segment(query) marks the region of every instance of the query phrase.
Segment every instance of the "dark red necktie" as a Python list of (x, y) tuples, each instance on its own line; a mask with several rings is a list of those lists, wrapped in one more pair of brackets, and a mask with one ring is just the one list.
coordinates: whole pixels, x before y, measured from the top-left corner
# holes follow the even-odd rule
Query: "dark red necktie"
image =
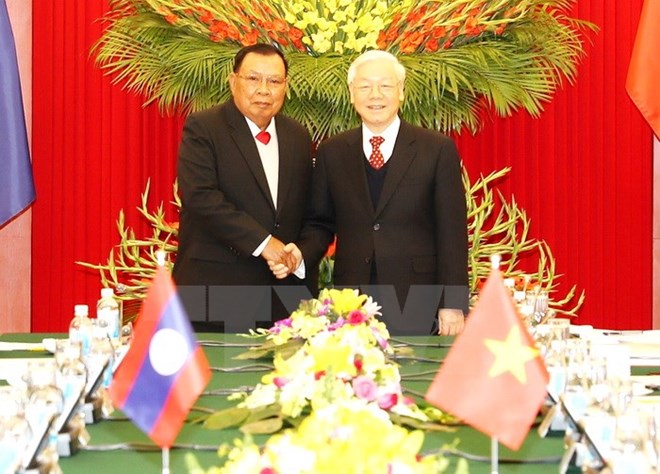
[(370, 157), (369, 162), (372, 167), (377, 170), (383, 167), (384, 163), (384, 158), (379, 148), (381, 144), (385, 141), (383, 137), (378, 136), (374, 136), (369, 140), (372, 146), (372, 152)]
[(264, 144), (268, 144), (271, 138), (271, 136), (269, 132), (265, 131), (260, 131), (256, 136), (257, 140)]

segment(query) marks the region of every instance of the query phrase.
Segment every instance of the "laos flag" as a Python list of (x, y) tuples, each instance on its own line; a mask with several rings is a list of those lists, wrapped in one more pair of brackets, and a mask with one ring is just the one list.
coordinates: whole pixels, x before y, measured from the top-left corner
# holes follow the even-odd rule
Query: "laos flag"
[(133, 340), (126, 356), (116, 371), (110, 387), (110, 396), (114, 404), (120, 409), (161, 448), (171, 448), (191, 408), (208, 383), (211, 373), (208, 362), (201, 348), (197, 343), (191, 325), (179, 298), (169, 272), (160, 265), (149, 289), (136, 323)]

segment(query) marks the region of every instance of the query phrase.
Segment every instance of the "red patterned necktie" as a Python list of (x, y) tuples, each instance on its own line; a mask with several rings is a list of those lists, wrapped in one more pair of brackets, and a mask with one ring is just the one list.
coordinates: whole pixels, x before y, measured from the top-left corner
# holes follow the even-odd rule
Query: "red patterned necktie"
[(256, 136), (257, 140), (258, 140), (264, 144), (268, 144), (271, 138), (271, 136), (269, 132), (265, 131), (260, 131)]
[(385, 141), (383, 137), (378, 136), (374, 136), (369, 140), (372, 146), (372, 152), (369, 158), (369, 162), (372, 167), (377, 170), (381, 168), (384, 164), (384, 159), (379, 147)]

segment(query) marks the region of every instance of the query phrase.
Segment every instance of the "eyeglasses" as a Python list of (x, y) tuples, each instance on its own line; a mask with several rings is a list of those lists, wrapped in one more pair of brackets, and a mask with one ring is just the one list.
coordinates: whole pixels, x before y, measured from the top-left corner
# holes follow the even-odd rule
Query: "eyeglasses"
[(258, 88), (261, 84), (265, 82), (266, 86), (270, 89), (277, 89), (282, 87), (286, 84), (286, 79), (280, 76), (265, 76), (257, 74), (253, 74), (243, 75), (238, 74), (237, 76), (245, 81), (247, 85), (251, 88)]
[(386, 83), (382, 84), (361, 83), (353, 86), (355, 93), (361, 95), (367, 95), (372, 92), (374, 88), (381, 94), (387, 96), (391, 96), (397, 91), (398, 87), (401, 83), (399, 82), (395, 84)]

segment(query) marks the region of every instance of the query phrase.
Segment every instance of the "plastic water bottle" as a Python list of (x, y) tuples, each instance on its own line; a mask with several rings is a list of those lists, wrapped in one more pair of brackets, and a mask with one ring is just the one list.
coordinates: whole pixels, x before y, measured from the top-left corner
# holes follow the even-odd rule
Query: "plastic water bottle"
[(77, 341), (81, 342), (83, 358), (88, 354), (92, 337), (93, 326), (92, 322), (89, 318), (89, 310), (88, 305), (75, 305), (74, 310), (74, 318), (71, 320), (69, 328), (69, 339), (73, 341)]
[(114, 292), (112, 288), (101, 288), (101, 297), (98, 301), (97, 306), (97, 324), (105, 329), (107, 336), (114, 342), (118, 340), (120, 332), (121, 322), (120, 306), (114, 295)]

